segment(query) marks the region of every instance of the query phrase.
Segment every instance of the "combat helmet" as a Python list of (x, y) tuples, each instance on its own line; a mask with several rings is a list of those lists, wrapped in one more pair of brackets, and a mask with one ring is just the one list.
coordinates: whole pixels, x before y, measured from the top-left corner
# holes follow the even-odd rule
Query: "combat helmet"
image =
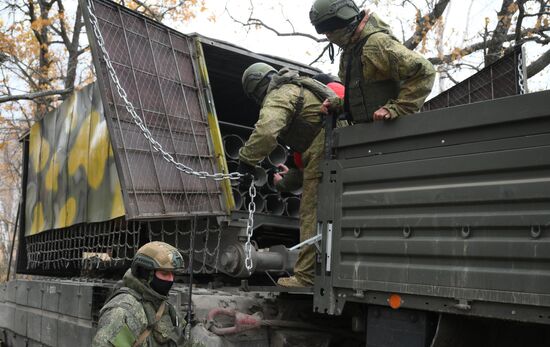
[(353, 0), (315, 0), (312, 6), (309, 14), (311, 23), (315, 26), (317, 33), (321, 34), (329, 32), (352, 25), (356, 22), (360, 13), (359, 9)]
[(251, 65), (245, 70), (242, 76), (242, 84), (245, 94), (250, 98), (254, 100), (257, 104), (261, 104), (266, 93), (270, 80), (271, 75), (277, 72), (273, 67), (265, 63), (259, 62)]
[(157, 241), (153, 241), (146, 244), (137, 251), (132, 261), (131, 270), (133, 275), (139, 278), (150, 280), (155, 270), (171, 271), (176, 273), (184, 271), (184, 261), (182, 256), (176, 248), (166, 243)]

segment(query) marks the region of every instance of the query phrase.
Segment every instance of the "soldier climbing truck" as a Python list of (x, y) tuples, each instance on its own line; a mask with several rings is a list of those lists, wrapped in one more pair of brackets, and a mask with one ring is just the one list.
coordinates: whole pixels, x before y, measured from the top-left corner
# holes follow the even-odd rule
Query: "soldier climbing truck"
[(390, 122), (358, 124), (347, 128), (327, 129), (327, 157), (322, 164), (317, 236), (308, 242), (318, 247), (314, 287), (291, 289), (275, 286), (277, 278), (291, 273), (299, 246), (297, 213), (300, 193), (279, 194), (270, 178), (277, 164), (287, 161), (288, 151), (281, 145), (258, 167), (253, 188), (240, 192), (234, 173), (236, 151), (251, 132), (259, 108), (243, 95), (240, 83), (243, 70), (256, 61), (279, 67), (287, 66), (309, 76), (318, 72), (310, 67), (280, 58), (259, 54), (196, 34), (187, 36), (107, 0), (81, 0), (98, 82), (72, 94), (62, 105), (37, 122), (23, 139), (24, 170), (17, 236), (16, 277), (0, 287), (0, 342), (7, 346), (90, 346), (100, 309), (141, 245), (158, 239), (176, 246), (183, 253), (188, 271), (179, 277), (169, 297), (186, 321), (185, 329), (194, 343), (213, 346), (548, 346), (550, 337), (550, 91), (527, 94), (521, 47), (428, 103), (422, 112)]

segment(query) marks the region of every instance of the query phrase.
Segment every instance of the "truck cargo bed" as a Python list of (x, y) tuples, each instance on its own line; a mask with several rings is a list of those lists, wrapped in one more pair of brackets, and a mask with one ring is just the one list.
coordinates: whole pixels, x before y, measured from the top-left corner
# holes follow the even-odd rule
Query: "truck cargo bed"
[[(393, 121), (358, 125), (336, 130), (334, 136), (335, 159), (324, 163), (321, 193), (334, 198), (322, 199), (319, 207), (324, 236), (323, 248), (324, 258), (318, 272), (316, 308), (337, 314), (346, 301), (350, 300), (388, 305), (386, 301), (391, 293), (400, 294), (403, 307), (546, 323), (550, 323), (550, 203), (550, 93), (546, 91), (412, 115)], [(328, 226), (332, 227), (332, 236), (327, 235)]]

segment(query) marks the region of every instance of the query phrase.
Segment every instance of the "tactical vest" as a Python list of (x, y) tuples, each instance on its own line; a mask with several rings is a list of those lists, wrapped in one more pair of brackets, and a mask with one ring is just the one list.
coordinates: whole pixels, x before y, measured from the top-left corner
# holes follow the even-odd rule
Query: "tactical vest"
[(293, 150), (302, 153), (306, 151), (324, 126), (322, 122), (317, 123), (309, 122), (301, 115), (304, 105), (304, 87), (311, 92), (322, 102), (328, 98), (337, 96), (332, 90), (323, 84), (310, 78), (304, 77), (291, 77), (288, 79), (282, 79), (280, 83), (271, 86), (270, 91), (276, 89), (285, 84), (293, 84), (300, 87), (300, 94), (296, 102), (294, 112), (290, 121), (279, 133), (279, 141), (288, 146)]
[(345, 112), (351, 115), (351, 120), (357, 123), (369, 122), (373, 121), (373, 113), (392, 99), (396, 99), (400, 90), (400, 81), (389, 80), (377, 81), (366, 81), (363, 75), (363, 67), (361, 59), (363, 47), (371, 36), (376, 33), (372, 33), (359, 41), (352, 49), (347, 60), (346, 73), (346, 89), (344, 101), (344, 106)]
[[(179, 325), (177, 315), (172, 305), (168, 304), (167, 305), (169, 316), (163, 315), (161, 319), (157, 324), (153, 326), (152, 332), (148, 338), (153, 338), (154, 342), (153, 346), (178, 346), (183, 344), (183, 338), (182, 334), (178, 333), (177, 328)], [(128, 294), (134, 297), (142, 306), (148, 321), (147, 324), (148, 325), (155, 321), (155, 314), (156, 312), (152, 305), (145, 301), (144, 300), (142, 295), (133, 289), (126, 287), (123, 287), (116, 289), (108, 299), (106, 305), (102, 308), (101, 313), (107, 308), (109, 307), (109, 302), (116, 296), (122, 294)]]

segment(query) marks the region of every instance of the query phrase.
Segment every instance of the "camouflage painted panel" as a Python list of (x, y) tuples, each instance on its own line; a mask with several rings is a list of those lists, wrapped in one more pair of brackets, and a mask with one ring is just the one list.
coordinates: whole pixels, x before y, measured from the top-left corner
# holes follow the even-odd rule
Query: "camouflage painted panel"
[(30, 136), (26, 210), (26, 236), (31, 235), (47, 230), (62, 228), (81, 223), (88, 223), (106, 221), (125, 215), (119, 178), (115, 164), (110, 140), (99, 92), (96, 85), (92, 85), (74, 93), (58, 108), (33, 125)]

